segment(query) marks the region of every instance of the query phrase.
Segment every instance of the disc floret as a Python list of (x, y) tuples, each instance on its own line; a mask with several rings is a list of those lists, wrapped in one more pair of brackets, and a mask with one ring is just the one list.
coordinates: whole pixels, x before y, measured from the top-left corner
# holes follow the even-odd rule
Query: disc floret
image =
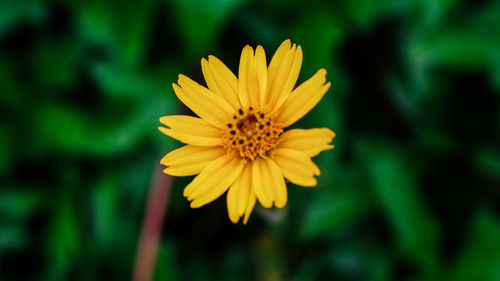
[(281, 126), (275, 123), (269, 114), (265, 112), (255, 110), (252, 106), (247, 109), (240, 108), (233, 116), (231, 121), (226, 124), (226, 132), (223, 138), (223, 142), (229, 153), (236, 153), (241, 157), (251, 161), (255, 160), (257, 156), (263, 157), (268, 156), (271, 151), (278, 145), (278, 137), (284, 132)]

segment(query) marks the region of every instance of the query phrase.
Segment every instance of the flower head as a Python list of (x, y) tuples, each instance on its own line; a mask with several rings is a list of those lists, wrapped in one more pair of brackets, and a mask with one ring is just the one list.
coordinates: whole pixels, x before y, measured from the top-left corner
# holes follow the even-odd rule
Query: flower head
[(302, 51), (300, 46), (292, 45), (290, 40), (285, 40), (278, 48), (268, 67), (264, 50), (260, 45), (254, 50), (249, 45), (243, 48), (239, 68), (238, 78), (219, 60), (213, 56), (201, 60), (202, 70), (208, 88), (200, 85), (184, 75), (179, 75), (178, 84), (172, 84), (177, 97), (199, 117), (177, 115), (160, 117), (160, 122), (167, 127), (158, 127), (163, 133), (186, 144), (163, 157), (160, 163), (166, 166), (164, 173), (175, 176), (197, 175), (184, 190), (184, 195), (191, 203), (191, 208), (198, 208), (216, 199), (227, 191), (227, 207), (230, 220), (235, 224), (243, 216), (245, 225), (257, 201), (264, 207), (269, 208), (273, 206), (281, 208), (287, 204), (287, 190), (285, 178), (295, 184), (308, 187), (315, 186), (317, 182), (314, 176), (320, 175), (320, 170), (311, 159), (322, 151), (334, 148), (330, 143), (335, 136), (334, 132), (326, 128), (284, 130), (289, 126), (301, 118), (317, 104), (330, 87), (330, 82), (326, 83), (326, 69), (321, 69), (309, 79), (294, 89), (302, 63)]

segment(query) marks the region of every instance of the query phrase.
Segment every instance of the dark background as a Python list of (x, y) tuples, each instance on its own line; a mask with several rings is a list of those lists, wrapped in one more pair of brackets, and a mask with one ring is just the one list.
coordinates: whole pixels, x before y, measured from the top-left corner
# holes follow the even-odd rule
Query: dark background
[(319, 105), (297, 124), (297, 128), (328, 127), (336, 132), (335, 149), (314, 158), (322, 171), (316, 188), (303, 188), (289, 184), (289, 203), (283, 211), (255, 209), (247, 226), (231, 224), (226, 214), (225, 196), (201, 209), (191, 210), (181, 191), (191, 178), (176, 178), (174, 184), (163, 229), (154, 280), (446, 280), (467, 281), (500, 280), (500, 2), (447, 0), (371, 1), (367, 0), (331, 1), (154, 0), (134, 1), (0, 1), (0, 280), (130, 280), (147, 196), (162, 155), (181, 145), (157, 131), (159, 116), (187, 112), (174, 95), (171, 84), (181, 72), (202, 83), (200, 59), (214, 54), (236, 72), (243, 45), (263, 45), (269, 59), (284, 38), (303, 46), (304, 58), (299, 84), (324, 66), (333, 85)]

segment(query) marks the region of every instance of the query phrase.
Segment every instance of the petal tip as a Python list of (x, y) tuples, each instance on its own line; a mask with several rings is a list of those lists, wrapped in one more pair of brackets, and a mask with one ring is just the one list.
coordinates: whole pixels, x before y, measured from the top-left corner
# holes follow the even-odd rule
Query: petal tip
[(316, 178), (313, 178), (312, 180), (305, 185), (303, 186), (308, 187), (313, 187), (317, 186), (317, 182)]
[(166, 133), (168, 130), (169, 129), (162, 126), (158, 126), (158, 130), (165, 134), (166, 134)]
[(275, 207), (282, 209), (283, 208), (286, 206), (286, 200), (283, 202), (275, 202)]
[(284, 48), (289, 49), (291, 45), (291, 40), (289, 39), (285, 39), (280, 45), (278, 49), (280, 48)]
[(245, 45), (245, 48), (244, 46), (243, 51), (248, 51), (246, 52), (251, 51), (253, 52), (253, 48), (249, 45)]
[(163, 116), (159, 118), (159, 122), (166, 126), (169, 126), (168, 123), (169, 116)]
[[(170, 157), (168, 157), (168, 153), (167, 155), (163, 156), (160, 161), (160, 165), (161, 164), (165, 166), (169, 166), (170, 162), (170, 158), (169, 160)], [(163, 171), (164, 173), (166, 169), (164, 169)]]
[(181, 88), (185, 86), (186, 86), (187, 83), (191, 82), (196, 83), (193, 81), (187, 76), (183, 74), (179, 74), (178, 79), (178, 83)]
[[(176, 176), (175, 175), (171, 173), (171, 169), (172, 171), (171, 167), (168, 167), (164, 169), (163, 172), (164, 174), (172, 176)], [(166, 164), (162, 163), (160, 164), (167, 166)]]
[(261, 200), (261, 198), (258, 198), (259, 201), (262, 207), (267, 208), (271, 208), (273, 204), (273, 201), (269, 199)]
[(243, 220), (243, 224), (246, 225), (247, 225), (248, 219), (249, 221), (250, 214), (247, 215), (246, 214)]

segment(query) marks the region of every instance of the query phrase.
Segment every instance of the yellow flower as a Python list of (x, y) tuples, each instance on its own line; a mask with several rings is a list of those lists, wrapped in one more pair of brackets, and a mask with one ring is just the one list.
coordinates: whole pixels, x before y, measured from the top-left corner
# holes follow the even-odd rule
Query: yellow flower
[(287, 190), (285, 178), (295, 184), (308, 187), (315, 186), (317, 182), (314, 176), (320, 176), (320, 170), (311, 159), (322, 151), (334, 148), (330, 143), (335, 136), (334, 132), (327, 128), (283, 130), (305, 115), (319, 102), (330, 86), (330, 82), (326, 83), (326, 70), (322, 69), (301, 85), (294, 89), (302, 63), (302, 48), (291, 44), (290, 40), (286, 40), (279, 46), (268, 67), (264, 50), (260, 45), (254, 50), (248, 45), (243, 48), (240, 61), (238, 78), (219, 60), (213, 56), (201, 60), (202, 69), (208, 89), (183, 75), (179, 75), (178, 84), (172, 84), (178, 98), (201, 118), (179, 115), (160, 117), (160, 122), (168, 127), (158, 127), (161, 132), (186, 144), (163, 157), (160, 163), (168, 167), (163, 172), (175, 176), (188, 176), (198, 174), (184, 190), (184, 195), (191, 203), (191, 208), (197, 208), (213, 201), (227, 191), (227, 207), (230, 220), (236, 224), (243, 215), (246, 225), (257, 199), (263, 207), (269, 208), (273, 206), (281, 208), (287, 204)]

